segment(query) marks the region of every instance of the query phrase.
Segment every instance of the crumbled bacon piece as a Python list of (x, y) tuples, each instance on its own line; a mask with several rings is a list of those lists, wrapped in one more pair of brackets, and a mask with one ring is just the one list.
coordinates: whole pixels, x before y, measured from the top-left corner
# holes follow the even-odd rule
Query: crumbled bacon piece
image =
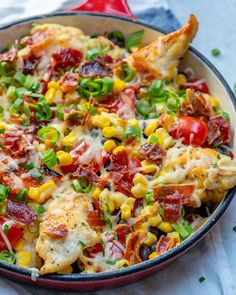
[(158, 202), (163, 202), (167, 196), (170, 196), (175, 194), (176, 193), (180, 194), (181, 196), (181, 204), (188, 204), (193, 193), (195, 188), (195, 185), (193, 184), (180, 184), (178, 185), (171, 185), (155, 186), (153, 189), (153, 195), (154, 199), (160, 201)]
[(15, 201), (8, 199), (7, 202), (7, 213), (10, 218), (14, 219), (14, 220), (27, 225), (32, 225), (36, 219), (37, 216), (35, 212), (25, 203), (21, 201)]
[(209, 145), (214, 145), (225, 144), (229, 143), (230, 139), (230, 125), (226, 120), (224, 116), (214, 116), (213, 118), (212, 116), (208, 122), (208, 129), (209, 129), (207, 142), (208, 142)]
[(45, 41), (48, 37), (49, 36), (49, 32), (44, 31), (40, 31), (38, 32), (37, 32), (31, 36), (29, 36), (22, 38), (20, 42), (21, 44), (31, 46), (38, 45), (45, 42)]
[(161, 147), (157, 144), (147, 143), (143, 145), (142, 145), (140, 149), (139, 150), (140, 155), (145, 159), (149, 160), (149, 161), (154, 163), (158, 165), (162, 165), (161, 164), (163, 160), (163, 158), (166, 154), (166, 151)]
[(139, 230), (130, 234), (130, 235), (127, 240), (124, 254), (124, 258), (128, 260), (128, 262), (129, 260), (131, 265), (136, 264), (142, 262), (142, 260), (139, 253), (140, 251), (140, 249), (145, 240), (147, 236), (146, 232), (141, 230)]
[(8, 130), (2, 135), (1, 140), (5, 150), (15, 158), (24, 153), (24, 148), (27, 144), (23, 138), (22, 135), (23, 135), (22, 131), (13, 129), (9, 129), (11, 130)]
[(33, 56), (30, 56), (28, 55), (23, 57), (23, 74), (32, 74), (35, 69), (37, 63), (37, 59)]
[(174, 194), (166, 196), (164, 199), (163, 204), (164, 216), (164, 220), (169, 222), (173, 222), (177, 223), (181, 221), (181, 216), (182, 204), (181, 195), (178, 193), (174, 193)]
[(109, 76), (111, 75), (111, 71), (108, 67), (97, 61), (88, 61), (84, 63), (83, 64), (80, 68), (80, 75), (85, 78), (96, 77), (102, 77)]
[(119, 100), (118, 107), (118, 114), (125, 119), (131, 119), (135, 118), (135, 90), (132, 88), (126, 88), (124, 91), (120, 92), (118, 100)]
[(115, 234), (117, 234), (119, 242), (124, 243), (125, 243), (125, 240), (128, 234), (133, 232), (133, 230), (131, 226), (127, 224), (120, 224), (116, 225), (114, 230)]
[(51, 225), (50, 227), (50, 223), (48, 226), (44, 227), (44, 228), (43, 232), (49, 235), (54, 238), (64, 238), (66, 237), (68, 233), (68, 229), (66, 225), (65, 224)]
[(156, 252), (160, 255), (166, 252), (175, 246), (175, 244), (174, 244), (172, 239), (169, 237), (165, 237), (167, 236), (162, 235), (158, 241), (156, 247)]
[(91, 210), (87, 212), (87, 222), (88, 222), (90, 226), (95, 228), (104, 226), (106, 223), (105, 221), (101, 219), (101, 212), (97, 211), (99, 210), (95, 210), (91, 211)]
[(56, 52), (52, 54), (53, 63), (52, 64), (54, 69), (57, 70), (60, 68), (64, 70), (68, 70), (73, 67), (78, 67), (80, 64), (82, 59), (83, 53), (80, 51), (75, 49), (69, 48), (61, 48)]
[(10, 50), (5, 52), (1, 54), (0, 55), (0, 62), (11, 62), (15, 61), (16, 57), (17, 57), (18, 49), (18, 41), (15, 41), (14, 45), (13, 46)]
[(187, 102), (185, 102), (183, 103), (179, 112), (182, 115), (189, 115), (195, 117), (206, 119), (208, 119), (210, 117), (211, 113), (211, 107), (210, 102), (205, 99), (202, 93), (197, 93), (190, 89), (187, 89), (186, 93), (187, 97)]
[(71, 91), (76, 89), (78, 85), (79, 77), (78, 73), (74, 73), (66, 72), (64, 76), (59, 81), (61, 86), (63, 87), (63, 91), (66, 92)]

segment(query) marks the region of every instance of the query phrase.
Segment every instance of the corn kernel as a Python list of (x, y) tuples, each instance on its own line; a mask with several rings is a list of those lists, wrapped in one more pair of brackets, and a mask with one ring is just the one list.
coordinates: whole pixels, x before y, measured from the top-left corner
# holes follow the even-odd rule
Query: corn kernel
[(61, 274), (70, 274), (74, 271), (73, 270), (72, 266), (69, 266), (64, 269), (56, 273)]
[(94, 187), (94, 188), (91, 193), (92, 193), (92, 196), (96, 198), (97, 199), (98, 199), (101, 192), (101, 189), (97, 187)]
[(140, 214), (142, 215), (140, 216), (145, 216), (152, 215), (152, 213), (154, 206), (152, 205), (149, 205), (145, 206), (143, 210), (141, 210)]
[[(75, 103), (77, 101), (78, 97), (78, 92), (75, 90), (70, 90), (72, 91), (68, 91), (65, 95), (65, 103), (68, 104)], [(86, 110), (87, 112), (87, 109)]]
[(131, 191), (133, 195), (137, 198), (143, 198), (145, 195), (147, 189), (146, 186), (140, 183), (136, 184), (136, 185), (132, 187)]
[(54, 81), (50, 81), (47, 86), (49, 90), (49, 88), (51, 88), (58, 89), (60, 85), (59, 84), (59, 83)]
[(154, 134), (154, 135), (158, 137), (158, 141), (159, 145), (163, 147), (163, 148), (167, 148), (168, 147), (173, 146), (174, 142), (173, 138), (172, 138), (164, 128), (158, 128)]
[(54, 98), (56, 93), (56, 89), (54, 88), (49, 88), (45, 95), (46, 100), (48, 104), (52, 104), (54, 102)]
[(219, 107), (219, 103), (218, 99), (212, 96), (210, 96), (210, 101), (212, 106), (216, 108)]
[(23, 251), (25, 250), (21, 251), (20, 251), (15, 254), (16, 258), (16, 265), (22, 267), (30, 267), (32, 263), (32, 254), (28, 251)]
[(159, 256), (157, 252), (153, 252), (147, 257), (150, 259), (157, 258), (155, 257)]
[(109, 127), (111, 123), (109, 118), (103, 115), (94, 115), (92, 118), (92, 124), (97, 127), (102, 128)]
[(136, 119), (128, 119), (127, 124), (127, 125), (132, 126), (138, 128), (139, 128), (139, 121)]
[(0, 129), (6, 129), (7, 128), (7, 124), (5, 122), (1, 121), (0, 122)]
[(148, 232), (147, 235), (147, 237), (145, 241), (144, 242), (145, 245), (150, 246), (155, 242), (157, 241), (157, 237), (153, 234), (150, 232)]
[(156, 227), (163, 232), (168, 233), (170, 233), (173, 229), (173, 228), (171, 224), (171, 223), (164, 221), (163, 221)]
[(156, 121), (149, 123), (149, 124), (146, 128), (144, 132), (144, 133), (146, 136), (150, 136), (157, 128), (159, 124), (158, 121)]
[(117, 128), (113, 127), (105, 127), (104, 129), (103, 127), (102, 133), (104, 137), (108, 138), (120, 136), (120, 134)]
[[(127, 196), (119, 192), (115, 192), (111, 194), (111, 197), (115, 205), (116, 209), (119, 209), (123, 203), (127, 200)], [(126, 204), (130, 206), (131, 207), (130, 205), (131, 204), (126, 202)]]
[(141, 162), (142, 166), (142, 171), (147, 174), (150, 173), (156, 172), (157, 168), (157, 166), (151, 162), (147, 160), (145, 160)]
[(67, 152), (60, 150), (62, 151), (59, 151), (56, 153), (57, 157), (59, 160), (60, 165), (65, 166), (71, 165), (73, 161), (73, 159), (71, 155)]
[(122, 145), (121, 146), (117, 146), (117, 147), (113, 149), (112, 153), (115, 154), (122, 151), (126, 150), (126, 147)]
[(14, 248), (13, 246), (14, 250), (18, 252), (23, 250), (25, 245), (25, 241), (22, 237), (14, 246)]
[(37, 200), (39, 196), (39, 189), (38, 188), (30, 187), (30, 190), (29, 188), (28, 194), (29, 198), (34, 199), (32, 200)]
[(150, 226), (149, 226), (148, 222), (144, 222), (140, 224), (134, 226), (135, 230), (141, 230), (148, 231)]
[(125, 89), (126, 85), (125, 82), (120, 79), (116, 78), (118, 79), (114, 79), (113, 93), (114, 92), (116, 94), (120, 92)]
[(136, 200), (136, 199), (132, 197), (128, 197), (127, 202), (126, 200), (126, 204), (132, 208), (133, 208), (134, 204), (134, 203)]
[(116, 146), (116, 144), (114, 140), (107, 140), (103, 145), (104, 150), (107, 152), (111, 152)]
[(33, 199), (34, 200), (39, 203), (43, 203), (46, 199), (50, 197), (53, 192), (54, 192), (57, 187), (54, 181), (50, 180), (39, 187), (37, 188), (31, 187), (29, 190), (28, 194), (29, 198)]
[(78, 131), (75, 129), (71, 131), (68, 135), (63, 138), (62, 143), (63, 146), (71, 146), (76, 143), (77, 139), (76, 132)]
[(183, 84), (187, 82), (186, 76), (183, 74), (178, 74), (176, 78), (176, 81), (179, 87), (183, 85)]
[(120, 260), (117, 262), (118, 268), (123, 268), (125, 266), (129, 266), (129, 264), (130, 264), (128, 260), (124, 259), (123, 259), (121, 260)]
[(134, 184), (135, 185), (139, 183), (140, 183), (146, 186), (148, 185), (148, 181), (145, 177), (145, 176), (139, 173), (136, 173), (133, 180)]
[(176, 245), (179, 245), (180, 243), (180, 237), (178, 232), (174, 231), (175, 232), (171, 232), (167, 234), (167, 237), (169, 237), (173, 240)]
[(130, 218), (131, 216), (131, 208), (126, 204), (122, 204), (120, 208), (121, 208), (121, 218), (124, 220), (126, 220)]
[(160, 214), (159, 214), (155, 216), (148, 217), (148, 221), (150, 225), (151, 226), (155, 227), (161, 223), (162, 221), (162, 216), (161, 218)]

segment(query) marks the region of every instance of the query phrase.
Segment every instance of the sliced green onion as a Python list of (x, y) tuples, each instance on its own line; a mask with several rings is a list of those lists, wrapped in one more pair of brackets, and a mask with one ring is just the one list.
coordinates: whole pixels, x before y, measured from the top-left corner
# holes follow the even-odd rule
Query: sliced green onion
[(27, 229), (30, 233), (35, 234), (39, 232), (39, 221), (37, 220), (35, 220), (33, 225), (27, 226)]
[(70, 104), (62, 104), (64, 105), (59, 105), (57, 108), (56, 113), (56, 117), (61, 120), (64, 120), (64, 115), (62, 111), (65, 107), (66, 108), (70, 107)]
[(83, 247), (86, 247), (86, 245), (83, 241), (79, 240), (78, 244)]
[(80, 83), (80, 85), (79, 90), (81, 95), (88, 99), (89, 98), (92, 96), (92, 97), (105, 96), (110, 93), (111, 93), (113, 89), (114, 81), (109, 77), (104, 77), (104, 78), (92, 80), (93, 79), (83, 79)]
[(18, 88), (17, 88), (15, 92), (15, 96), (18, 98), (23, 98), (23, 97), (28, 90), (26, 88), (22, 87)]
[(127, 127), (126, 125), (125, 132), (125, 138), (126, 140), (132, 137), (133, 136), (135, 136), (136, 140), (136, 141), (140, 142), (141, 140), (141, 132), (140, 128), (128, 125)]
[(141, 44), (141, 39), (144, 34), (144, 30), (139, 30), (141, 31), (138, 31), (132, 34), (127, 38), (125, 46), (127, 50), (129, 50), (134, 47), (140, 46)]
[(2, 82), (6, 84), (11, 84), (12, 80), (12, 78), (10, 77), (2, 76), (1, 78), (1, 82)]
[(5, 128), (1, 128), (0, 130), (0, 134), (4, 134), (5, 132)]
[(109, 265), (115, 265), (117, 261), (114, 259), (109, 259), (105, 261), (107, 262), (106, 263)]
[(42, 97), (38, 100), (40, 101), (37, 103), (36, 113), (35, 114), (36, 118), (38, 121), (49, 120), (52, 116), (52, 112), (44, 97)]
[(113, 226), (111, 220), (104, 214), (102, 214), (101, 217), (101, 219), (105, 221), (109, 226), (112, 230)]
[(25, 114), (27, 118), (30, 118), (31, 113), (29, 107), (27, 103), (24, 103), (22, 110), (24, 114)]
[(11, 107), (9, 113), (10, 111), (10, 115), (14, 115), (18, 113), (20, 107), (23, 102), (24, 101), (20, 98), (17, 98)]
[(11, 98), (14, 98), (15, 96), (16, 91), (16, 87), (15, 87), (11, 85), (11, 86), (8, 87), (7, 92), (7, 96)]
[(100, 85), (101, 89), (100, 93), (98, 94), (101, 96), (105, 96), (110, 93), (112, 92), (114, 83), (113, 79), (109, 77), (105, 77), (101, 79), (95, 79), (94, 82)]
[(6, 222), (4, 225), (3, 223), (2, 229), (5, 234), (7, 234), (10, 228), (8, 224)]
[(21, 188), (17, 194), (16, 197), (17, 200), (21, 200), (26, 196), (28, 195), (28, 190), (25, 188)]
[(38, 214), (39, 213), (40, 214), (45, 212), (46, 211), (44, 206), (43, 205), (39, 205), (36, 210)]
[(163, 94), (163, 81), (161, 80), (153, 80), (152, 83), (148, 89), (148, 93), (153, 96), (158, 97), (162, 96)]
[(34, 166), (35, 168), (34, 163), (30, 162), (32, 163), (26, 164), (21, 165), (23, 166), (24, 170), (30, 170), (34, 168)]
[(149, 115), (152, 110), (153, 110), (153, 106), (152, 105), (148, 100), (143, 98), (144, 99), (139, 100), (136, 104), (136, 108), (138, 113), (142, 115)]
[(10, 252), (6, 250), (4, 250), (0, 252), (0, 260), (1, 260), (10, 264), (14, 264), (15, 260), (16, 260), (16, 258), (13, 252)]
[(0, 117), (2, 117), (4, 113), (4, 109), (1, 105), (0, 107)]
[(71, 182), (73, 182), (74, 190), (77, 192), (89, 193), (90, 192), (92, 187), (92, 183), (89, 181), (88, 185), (85, 186), (84, 183), (85, 183), (85, 179), (81, 178), (80, 179), (76, 179)]
[(151, 135), (149, 139), (149, 142), (154, 144), (158, 144), (158, 137), (155, 135)]
[(26, 76), (20, 72), (16, 72), (16, 73), (13, 78), (13, 79), (21, 85), (24, 86), (24, 84), (26, 80)]
[(93, 49), (87, 51), (86, 58), (87, 59), (94, 60), (96, 57), (104, 55), (103, 54), (103, 49), (99, 48), (101, 49), (97, 48), (93, 48)]
[(60, 137), (60, 133), (56, 128), (47, 126), (42, 128), (38, 131), (38, 135), (40, 139), (46, 141), (44, 140), (49, 140), (54, 143), (58, 141)]
[(0, 185), (0, 202), (3, 202), (8, 196), (10, 192), (10, 188), (5, 186), (1, 184)]
[(184, 240), (188, 237), (190, 236), (193, 231), (192, 227), (185, 221), (183, 221), (183, 222), (179, 224), (175, 223), (172, 223), (173, 228), (177, 231), (183, 240)]
[(221, 112), (224, 117), (229, 124), (230, 122), (230, 118), (228, 113), (222, 110)]
[(31, 173), (31, 177), (32, 177), (39, 181), (42, 181), (44, 177), (43, 176), (43, 172), (33, 172)]
[(80, 183), (78, 179), (75, 179), (72, 181), (74, 189), (76, 192), (80, 192), (82, 188), (81, 187)]
[(27, 75), (23, 84), (23, 86), (27, 89), (31, 89), (34, 84), (35, 81), (33, 77), (29, 75)]
[(168, 99), (166, 104), (168, 109), (174, 112), (177, 112), (179, 109), (180, 105), (180, 101), (178, 97), (174, 98), (170, 98)]
[(57, 159), (56, 154), (54, 150), (52, 149), (49, 150), (44, 152), (43, 151), (42, 158), (42, 162), (50, 169), (55, 166), (58, 162), (58, 157)]
[(133, 80), (136, 74), (135, 70), (127, 65), (128, 64), (123, 64), (122, 66), (122, 70), (121, 79), (125, 81), (125, 82), (129, 82)]
[(215, 55), (215, 57), (220, 55), (221, 53), (221, 51), (219, 49), (215, 48), (214, 49), (213, 48), (211, 52), (214, 57)]
[(148, 190), (147, 192), (146, 190), (145, 197), (147, 204), (149, 204), (153, 202), (154, 202), (153, 193), (153, 191), (152, 190)]
[(7, 75), (6, 70), (6, 64), (7, 63), (4, 62), (0, 63), (0, 76), (6, 76)]

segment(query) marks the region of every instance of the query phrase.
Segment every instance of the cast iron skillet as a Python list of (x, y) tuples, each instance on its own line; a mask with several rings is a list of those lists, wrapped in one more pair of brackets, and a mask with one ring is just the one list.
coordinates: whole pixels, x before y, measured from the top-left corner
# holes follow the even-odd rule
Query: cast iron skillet
[[(41, 276), (35, 280), (32, 275), (32, 271), (0, 261), (0, 273), (5, 276), (11, 279), (38, 287), (71, 291), (92, 291), (100, 289), (116, 287), (136, 281), (160, 270), (172, 262), (179, 256), (189, 249), (210, 231), (226, 210), (233, 198), (236, 192), (236, 186), (229, 191), (227, 195), (202, 227), (186, 240), (176, 247), (164, 254), (156, 258), (119, 270), (94, 274), (79, 274), (59, 275), (55, 274), (51, 275)], [(108, 1), (96, 0), (86, 1), (79, 7), (72, 10), (85, 10), (88, 12), (63, 12), (34, 17), (15, 22), (0, 29), (0, 37), (2, 48), (9, 42), (29, 32), (31, 24), (35, 22), (41, 23), (50, 22), (58, 23), (80, 27), (85, 33), (90, 34), (97, 32), (104, 33), (105, 31), (120, 30), (126, 34), (139, 30), (141, 28), (145, 29), (144, 43), (149, 43), (157, 38), (163, 31), (157, 28), (136, 20), (127, 5), (125, 0), (110, 0)], [(197, 75), (206, 79), (212, 94), (221, 98), (222, 104), (231, 117), (232, 126), (236, 126), (236, 118), (235, 114), (236, 104), (236, 100), (230, 88), (222, 76), (210, 62), (202, 55), (198, 51), (191, 47), (184, 59), (180, 67), (190, 66), (195, 70)], [(231, 146), (236, 147), (236, 141), (234, 141)], [(105, 14), (100, 12), (117, 14), (115, 15)], [(100, 13), (92, 13), (87, 11), (96, 11)]]

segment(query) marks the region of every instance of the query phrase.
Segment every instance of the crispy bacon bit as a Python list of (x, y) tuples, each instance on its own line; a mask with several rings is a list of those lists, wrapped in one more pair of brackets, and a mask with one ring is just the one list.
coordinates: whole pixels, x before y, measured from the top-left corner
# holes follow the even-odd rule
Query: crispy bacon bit
[(90, 164), (82, 164), (84, 165), (79, 165), (77, 169), (73, 174), (74, 177), (83, 177), (87, 179), (93, 183), (94, 185), (99, 187), (100, 188), (104, 188), (104, 186), (108, 183), (108, 179), (106, 178), (99, 177), (93, 169)]
[(187, 97), (187, 102), (185, 102), (183, 103), (180, 111), (178, 112), (182, 115), (188, 115), (204, 119), (208, 119), (210, 117), (211, 113), (211, 107), (210, 102), (205, 99), (202, 93), (197, 93), (190, 89), (187, 89), (186, 93)]
[(160, 255), (166, 252), (175, 246), (175, 244), (174, 244), (172, 239), (169, 237), (165, 237), (167, 236), (162, 235), (158, 241), (156, 247), (156, 252)]
[(11, 130), (7, 130), (3, 135), (2, 134), (1, 141), (4, 146), (4, 149), (15, 158), (24, 153), (24, 148), (27, 144), (23, 138), (22, 135), (23, 135), (22, 131), (13, 129), (9, 129)]
[(91, 227), (96, 228), (104, 226), (106, 223), (105, 221), (101, 219), (101, 212), (97, 211), (99, 210), (94, 210), (92, 211), (88, 211), (87, 214), (87, 221)]
[(11, 62), (15, 61), (16, 57), (17, 57), (18, 49), (18, 41), (15, 41), (15, 42), (12, 48), (8, 51), (1, 54), (0, 55), (0, 62)]
[(181, 221), (181, 217), (182, 203), (181, 196), (179, 193), (175, 193), (172, 195), (166, 196), (164, 199), (163, 205), (164, 213), (164, 220), (170, 222), (175, 222), (177, 223)]
[(24, 37), (20, 42), (21, 44), (31, 46), (38, 45), (45, 42), (49, 35), (49, 32), (44, 31), (40, 31), (36, 33), (31, 36)]
[(7, 202), (7, 211), (8, 217), (9, 217), (21, 223), (28, 225), (32, 225), (36, 219), (37, 216), (35, 212), (25, 203), (21, 201), (15, 201), (8, 199)]
[(23, 74), (32, 74), (36, 67), (37, 63), (37, 59), (33, 56), (30, 56), (28, 55), (23, 57)]
[(74, 73), (66, 72), (64, 76), (60, 79), (60, 83), (63, 88), (63, 91), (66, 92), (74, 90), (77, 88), (79, 77), (78, 73)]
[(55, 238), (64, 238), (66, 237), (68, 233), (68, 229), (65, 224), (61, 224), (55, 225), (50, 226), (50, 223), (48, 226), (44, 227), (44, 233), (46, 233), (52, 237)]
[(135, 89), (131, 88), (126, 88), (124, 91), (120, 92), (119, 97), (118, 99), (120, 100), (118, 106), (118, 114), (125, 119), (131, 119), (135, 118)]
[(69, 48), (61, 48), (56, 52), (52, 54), (53, 63), (52, 64), (54, 69), (57, 70), (60, 68), (64, 70), (67, 70), (71, 68), (72, 67), (78, 67), (80, 64), (82, 59), (83, 53), (80, 51), (75, 49)]
[(195, 185), (193, 184), (180, 184), (178, 185), (169, 185), (157, 186), (153, 188), (153, 193), (154, 199), (160, 201), (158, 202), (163, 202), (167, 196), (170, 196), (175, 194), (176, 193), (180, 194), (181, 196), (181, 204), (188, 204), (193, 193), (195, 188)]
[(213, 145), (226, 144), (230, 142), (230, 125), (226, 120), (224, 116), (214, 116), (213, 118), (212, 116), (208, 122), (208, 129), (209, 129), (207, 142), (208, 142), (209, 145)]
[(140, 149), (139, 150), (140, 155), (145, 159), (146, 159), (158, 165), (162, 165), (161, 164), (163, 160), (163, 158), (166, 154), (166, 151), (161, 147), (157, 144), (156, 144), (149, 143), (142, 145)]
[(132, 233), (131, 234), (128, 238), (126, 244), (126, 246), (124, 254), (124, 258), (128, 260), (128, 262), (129, 260), (131, 265), (136, 264), (142, 262), (142, 260), (139, 255), (140, 249), (145, 240), (147, 236), (146, 232), (141, 230), (139, 230)]
[(86, 78), (95, 77), (102, 77), (109, 76), (111, 75), (111, 71), (108, 67), (97, 61), (88, 61), (84, 63), (83, 64), (80, 69), (80, 74), (81, 76)]
[(116, 235), (117, 233), (118, 239), (121, 243), (125, 243), (125, 240), (128, 234), (133, 232), (133, 230), (131, 226), (127, 224), (118, 224), (117, 226), (116, 224), (114, 231)]

